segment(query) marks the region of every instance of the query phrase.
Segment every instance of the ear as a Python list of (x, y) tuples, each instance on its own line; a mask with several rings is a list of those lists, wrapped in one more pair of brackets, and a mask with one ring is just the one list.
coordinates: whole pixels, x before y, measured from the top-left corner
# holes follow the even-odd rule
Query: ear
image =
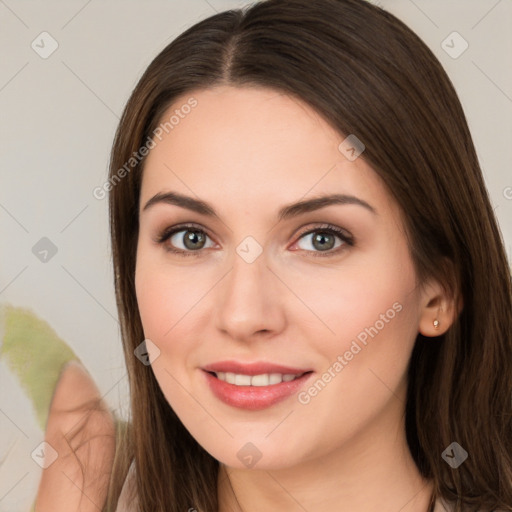
[(432, 280), (423, 285), (420, 305), (421, 309), (418, 330), (423, 336), (430, 337), (435, 337), (444, 334), (452, 326), (462, 309), (462, 304), (461, 299), (457, 305), (456, 297), (444, 286), (436, 280)]

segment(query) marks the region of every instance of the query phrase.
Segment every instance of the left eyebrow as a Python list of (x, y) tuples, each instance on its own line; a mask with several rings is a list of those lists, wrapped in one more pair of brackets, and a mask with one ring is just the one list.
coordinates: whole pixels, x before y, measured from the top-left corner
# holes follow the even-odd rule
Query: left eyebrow
[[(375, 215), (378, 215), (376, 209), (367, 202), (352, 195), (340, 194), (331, 194), (293, 203), (285, 206), (280, 209), (277, 216), (279, 221), (285, 220), (332, 205), (357, 205), (365, 208)], [(148, 200), (143, 208), (144, 211), (158, 203), (170, 204), (191, 210), (199, 214), (220, 219), (219, 215), (211, 205), (204, 201), (175, 192), (168, 192), (164, 193), (158, 193)]]
[(343, 194), (332, 194), (298, 202), (288, 205), (279, 210), (278, 217), (279, 221), (285, 220), (302, 214), (310, 212), (332, 205), (357, 205), (365, 208), (375, 215), (378, 215), (377, 210), (364, 200), (360, 199), (355, 196)]

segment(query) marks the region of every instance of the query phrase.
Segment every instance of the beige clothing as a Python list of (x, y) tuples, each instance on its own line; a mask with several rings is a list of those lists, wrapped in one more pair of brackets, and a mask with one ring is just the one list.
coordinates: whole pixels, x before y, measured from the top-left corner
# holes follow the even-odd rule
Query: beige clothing
[(117, 507), (115, 512), (138, 512), (138, 498), (134, 495), (135, 483), (135, 465), (133, 461), (131, 464), (125, 481), (118, 501)]

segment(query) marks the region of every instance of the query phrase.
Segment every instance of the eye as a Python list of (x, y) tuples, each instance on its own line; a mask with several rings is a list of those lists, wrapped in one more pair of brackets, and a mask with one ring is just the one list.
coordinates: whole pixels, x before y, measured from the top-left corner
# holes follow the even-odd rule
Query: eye
[(213, 246), (214, 245), (206, 246), (205, 243), (209, 237), (206, 232), (202, 229), (193, 225), (181, 225), (166, 229), (162, 234), (157, 237), (157, 242), (165, 246), (165, 249), (173, 253), (183, 256), (194, 256), (202, 250)]
[[(163, 246), (169, 252), (182, 256), (196, 256), (200, 254), (203, 249), (214, 247), (213, 241), (209, 246), (205, 244), (210, 238), (206, 232), (201, 228), (192, 224), (174, 226), (165, 230), (157, 237), (156, 241)], [(306, 247), (299, 247), (300, 249), (314, 253), (314, 256), (329, 256), (337, 254), (343, 250), (348, 246), (354, 246), (354, 239), (349, 233), (342, 229), (330, 224), (326, 224), (314, 228), (301, 234), (299, 240), (303, 239), (307, 240)], [(337, 238), (339, 243), (335, 244)], [(298, 245), (298, 241), (293, 245)]]
[[(298, 248), (315, 253), (314, 256), (318, 256), (322, 257), (337, 254), (348, 246), (354, 246), (354, 239), (348, 232), (330, 224), (326, 224), (315, 228), (305, 232), (300, 235), (300, 239), (306, 240), (305, 246)], [(336, 237), (340, 241), (336, 246)]]

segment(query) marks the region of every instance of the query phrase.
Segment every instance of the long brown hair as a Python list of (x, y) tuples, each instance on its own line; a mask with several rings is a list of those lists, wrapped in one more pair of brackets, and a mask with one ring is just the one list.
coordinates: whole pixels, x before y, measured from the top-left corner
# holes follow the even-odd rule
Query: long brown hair
[[(422, 41), (396, 17), (363, 0), (267, 0), (246, 8), (219, 13), (192, 26), (165, 48), (149, 65), (125, 106), (112, 149), (109, 184), (111, 231), (116, 294), (131, 395), (132, 423), (119, 444), (107, 508), (113, 511), (130, 461), (134, 457), (139, 508), (143, 512), (179, 512), (192, 508), (207, 512), (217, 512), (217, 480), (219, 465), (191, 436), (165, 399), (151, 369), (134, 358), (134, 350), (144, 338), (134, 287), (140, 189), (144, 158), (127, 171), (126, 164), (152, 136), (164, 113), (179, 95), (218, 85), (263, 86), (292, 95), (309, 104), (343, 135), (354, 134), (367, 146), (362, 157), (374, 168), (401, 209), (411, 254), (420, 282), (431, 276), (445, 284), (462, 308), (453, 326), (436, 340), (427, 340), (418, 334), (410, 362), (406, 413), (406, 434), (410, 450), (422, 475), (434, 481), (437, 496), (453, 502), (456, 512), (464, 505), (489, 510), (500, 507), (512, 511), (512, 285), (504, 245), (485, 186), (463, 110), (451, 82), (437, 59)], [(467, 460), (455, 470), (440, 455), (454, 440), (469, 453)]]

